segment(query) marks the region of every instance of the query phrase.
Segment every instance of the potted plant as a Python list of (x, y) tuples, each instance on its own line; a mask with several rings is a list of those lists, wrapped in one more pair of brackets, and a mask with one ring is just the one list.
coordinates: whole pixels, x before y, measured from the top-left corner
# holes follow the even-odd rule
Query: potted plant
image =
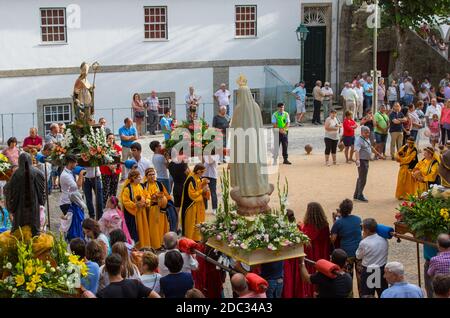
[(442, 197), (437, 197), (432, 195), (432, 190), (419, 196), (410, 196), (408, 200), (401, 203), (400, 207), (396, 209), (400, 212), (396, 214), (397, 221), (395, 224), (395, 230), (399, 233), (413, 233), (415, 237), (424, 239), (428, 241), (434, 241), (440, 233), (450, 233), (450, 200)]

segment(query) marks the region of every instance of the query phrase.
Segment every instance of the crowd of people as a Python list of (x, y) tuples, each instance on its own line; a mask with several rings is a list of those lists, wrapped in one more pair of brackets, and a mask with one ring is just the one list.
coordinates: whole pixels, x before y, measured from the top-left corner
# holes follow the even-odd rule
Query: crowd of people
[[(224, 157), (214, 153), (202, 156), (201, 161), (191, 169), (188, 165), (188, 158), (181, 152), (174, 158), (167, 153), (159, 141), (154, 140), (148, 145), (153, 153), (151, 161), (144, 157), (139, 139), (145, 117), (149, 118), (152, 135), (156, 130), (160, 105), (154, 90), (144, 103), (136, 93), (133, 97), (134, 118), (124, 118), (124, 124), (118, 131), (119, 143), (103, 117), (98, 122), (105, 129), (108, 145), (121, 155), (122, 163), (92, 167), (80, 168), (76, 157), (67, 154), (64, 167), (36, 160), (35, 165), (48, 175), (48, 194), (57, 189), (61, 191), (59, 206), (62, 214), (60, 230), (64, 232), (72, 252), (86, 261), (90, 275), (81, 282), (84, 297), (115, 298), (184, 298), (223, 297), (226, 272), (183, 248), (179, 240), (188, 239), (198, 242), (196, 248), (216, 260), (220, 259), (231, 268), (230, 279), (234, 298), (288, 298), (297, 297), (342, 298), (353, 297), (353, 278), (357, 281), (358, 297), (404, 298), (421, 298), (425, 295), (420, 288), (406, 281), (404, 265), (398, 262), (388, 262), (388, 240), (377, 233), (378, 225), (374, 218), (363, 219), (353, 214), (353, 201), (345, 199), (329, 221), (321, 205), (315, 201), (308, 204), (304, 220), (296, 225), (312, 240), (305, 248), (308, 259), (298, 258), (248, 267), (215, 251), (204, 244), (197, 225), (204, 222), (209, 199), (214, 215), (218, 206), (217, 189), (218, 167)], [(322, 124), (320, 116), (323, 107), (325, 134), (325, 165), (337, 164), (336, 149), (341, 142), (347, 163), (355, 162), (358, 168), (358, 178), (353, 200), (368, 202), (363, 193), (371, 160), (385, 159), (387, 135), (391, 135), (390, 156), (400, 164), (396, 197), (400, 199), (409, 194), (427, 190), (430, 184), (437, 182), (438, 144), (445, 146), (450, 138), (450, 74), (440, 82), (441, 100), (433, 96), (431, 85), (425, 79), (417, 96), (408, 73), (400, 81), (403, 86), (398, 89), (394, 80), (388, 90), (380, 80), (377, 112), (372, 114), (373, 80), (365, 74), (346, 84), (341, 94), (345, 103), (342, 123), (332, 105), (333, 92), (328, 83), (317, 82), (313, 90), (314, 104), (313, 124)], [(426, 297), (450, 297), (450, 239), (448, 234), (441, 234), (437, 239), (438, 250), (426, 246)], [(43, 139), (34, 127), (19, 149), (16, 138), (11, 137), (2, 153), (17, 167), (21, 151), (31, 153), (34, 158), (49, 156), (53, 148), (64, 139), (64, 125), (54, 123)], [(284, 164), (289, 164), (287, 150), (290, 120), (283, 103), (278, 103), (278, 109), (272, 116), (273, 127), (279, 129)], [(225, 132), (229, 125), (229, 91), (222, 85), (215, 95), (219, 105), (218, 112), (213, 121), (213, 126)], [(292, 93), (297, 99), (297, 121), (300, 126), (305, 112), (306, 90), (302, 81)], [(192, 86), (186, 98), (187, 119), (196, 119), (199, 99)], [(308, 262), (329, 259), (336, 267), (335, 278), (327, 277)], [(170, 110), (166, 109), (159, 123), (167, 141), (175, 123)], [(423, 150), (424, 159), (418, 160), (418, 137), (422, 129), (432, 145)], [(247, 273), (256, 274), (256, 281), (266, 282), (265, 288), (255, 287), (255, 278)], [(289, 222), (296, 222), (293, 211), (287, 210)], [(0, 221), (7, 218), (7, 211), (1, 208)], [(361, 124), (361, 136), (355, 137), (355, 131)], [(368, 280), (374, 277), (379, 284), (370, 284)]]
[[(439, 248), (424, 257), (429, 257), (426, 266), (426, 294), (417, 286), (406, 281), (404, 264), (397, 261), (388, 262), (389, 249), (387, 239), (378, 230), (378, 224), (374, 218), (362, 219), (353, 213), (353, 202), (347, 198), (339, 204), (330, 223), (321, 205), (316, 202), (309, 203), (303, 221), (297, 223), (298, 228), (309, 236), (311, 242), (304, 248), (308, 258), (308, 264), (303, 257), (258, 265), (250, 267), (231, 259), (227, 260), (233, 297), (240, 298), (349, 298), (358, 296), (362, 298), (407, 298), (448, 298), (450, 294), (450, 235), (440, 234), (436, 243)], [(85, 297), (114, 298), (140, 298), (144, 297), (189, 298), (224, 297), (224, 285), (227, 272), (195, 255), (185, 248), (184, 237), (180, 238), (176, 232), (168, 232), (163, 235), (162, 242), (163, 249), (157, 250), (149, 246), (136, 246), (120, 226), (112, 226), (104, 220), (85, 219), (82, 224), (83, 236), (70, 240), (70, 251), (84, 259), (89, 269), (89, 276), (82, 280), (82, 290)], [(329, 277), (309, 263), (320, 260), (330, 260), (335, 266), (335, 277)], [(224, 256), (198, 241), (195, 247), (217, 261), (224, 263)], [(287, 216), (290, 222), (296, 223), (293, 210), (287, 210)], [(356, 279), (357, 295), (353, 291), (353, 279)]]

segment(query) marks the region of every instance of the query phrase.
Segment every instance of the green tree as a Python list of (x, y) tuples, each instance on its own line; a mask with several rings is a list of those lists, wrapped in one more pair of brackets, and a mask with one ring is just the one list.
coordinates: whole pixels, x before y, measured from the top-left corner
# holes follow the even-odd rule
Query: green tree
[[(427, 23), (431, 27), (446, 23), (450, 23), (450, 0), (378, 0), (381, 11), (381, 27), (393, 28), (395, 31), (397, 42), (395, 66), (393, 71), (396, 76), (401, 71), (403, 71), (405, 62), (408, 58), (408, 52), (404, 51), (406, 38), (405, 34), (409, 29), (418, 27), (423, 23)], [(371, 4), (375, 4), (374, 0), (368, 1), (356, 0), (353, 4), (360, 5), (364, 2)]]

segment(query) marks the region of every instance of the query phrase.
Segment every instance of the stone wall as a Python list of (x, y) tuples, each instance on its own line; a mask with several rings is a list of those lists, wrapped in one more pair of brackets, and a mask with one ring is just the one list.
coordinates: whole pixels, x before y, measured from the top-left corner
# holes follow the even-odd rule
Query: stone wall
[[(340, 19), (339, 42), (339, 87), (342, 88), (345, 81), (352, 80), (357, 73), (368, 72), (373, 68), (373, 30), (368, 28), (366, 22), (369, 15), (365, 10), (357, 10), (353, 7), (343, 6)], [(406, 32), (406, 49), (410, 55), (405, 68), (414, 79), (422, 80), (425, 77), (429, 77), (433, 85), (438, 85), (439, 81), (445, 73), (450, 71), (450, 63), (413, 32)], [(391, 51), (389, 65), (389, 74), (394, 70), (394, 53), (396, 49), (396, 37), (393, 29), (385, 29), (379, 30), (378, 41), (378, 52)]]

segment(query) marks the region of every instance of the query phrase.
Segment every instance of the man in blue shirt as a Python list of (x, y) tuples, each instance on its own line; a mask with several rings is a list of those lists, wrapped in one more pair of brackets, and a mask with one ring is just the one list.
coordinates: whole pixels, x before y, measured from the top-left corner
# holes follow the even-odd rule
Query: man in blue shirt
[(298, 126), (302, 126), (301, 121), (303, 118), (306, 111), (305, 102), (306, 104), (306, 95), (305, 82), (301, 81), (299, 84), (291, 93), (295, 96), (296, 100), (297, 113), (296, 114), (296, 121), (298, 124)]
[(385, 265), (385, 270), (384, 276), (388, 283), (389, 283), (390, 287), (383, 291), (380, 298), (424, 298), (423, 292), (418, 286), (409, 283), (405, 281), (404, 276), (404, 267), (402, 263), (396, 262), (390, 262)]
[(173, 119), (171, 117), (172, 115), (171, 110), (170, 108), (166, 108), (164, 111), (164, 115), (161, 119), (160, 121), (160, 125), (161, 129), (164, 134), (164, 138), (165, 140), (169, 140), (171, 136), (172, 126)]
[(363, 105), (363, 109), (364, 115), (368, 112), (366, 111), (372, 107), (373, 85), (372, 80), (372, 79), (369, 75), (369, 77), (367, 77), (367, 81), (363, 84), (364, 98)]
[(85, 257), (86, 246), (85, 241), (80, 238), (75, 238), (70, 241), (70, 245), (69, 245), (71, 253), (79, 256), (80, 260), (85, 260), (88, 268), (88, 273), (87, 277), (81, 278), (81, 284), (82, 288), (88, 290), (94, 294), (97, 293), (99, 282), (100, 270), (98, 264), (94, 262), (86, 260)]
[(356, 251), (362, 239), (362, 232), (361, 225), (362, 221), (360, 217), (352, 214), (353, 206), (353, 202), (349, 199), (345, 199), (340, 204), (337, 213), (333, 213), (333, 219), (334, 223), (331, 229), (331, 241), (335, 246), (337, 245), (347, 253), (348, 257), (345, 266), (346, 272), (353, 278), (354, 271), (358, 284), (358, 291), (361, 296), (360, 284), (361, 272), (362, 268), (361, 261), (356, 258)]
[[(137, 134), (137, 130), (133, 126), (133, 121), (129, 118), (125, 118), (124, 122), (124, 126), (119, 129), (119, 134), (121, 142), (122, 150), (122, 162), (124, 162), (132, 157), (131, 150), (131, 146), (138, 138)], [(128, 170), (124, 165), (123, 172), (121, 178), (123, 182), (128, 174)]]
[(424, 264), (424, 275), (425, 289), (427, 294), (427, 298), (433, 298), (433, 294), (432, 279), (433, 278), (428, 275), (428, 271), (430, 263), (431, 258), (435, 257), (438, 253), (438, 249), (434, 247), (426, 244), (424, 244), (423, 249), (423, 253), (425, 261)]

